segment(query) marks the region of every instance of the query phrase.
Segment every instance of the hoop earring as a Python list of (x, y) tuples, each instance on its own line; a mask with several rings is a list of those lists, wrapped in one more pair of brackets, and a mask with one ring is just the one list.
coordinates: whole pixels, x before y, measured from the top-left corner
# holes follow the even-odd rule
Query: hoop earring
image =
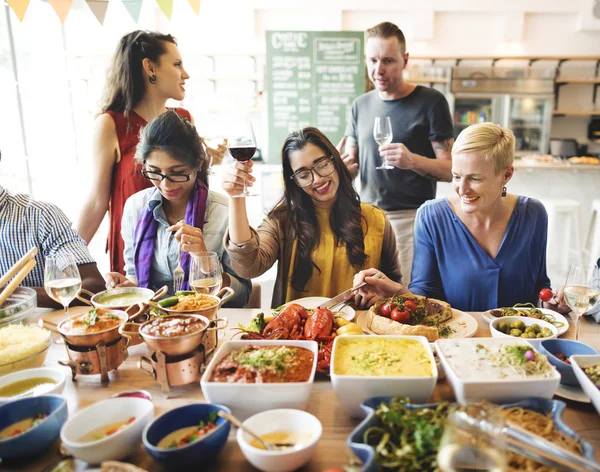
[(157, 80), (157, 79), (155, 75), (153, 75), (149, 77), (149, 82), (152, 84), (156, 84)]
[(507, 195), (507, 188), (505, 185), (502, 189), (501, 197), (502, 195), (502, 197), (506, 197)]

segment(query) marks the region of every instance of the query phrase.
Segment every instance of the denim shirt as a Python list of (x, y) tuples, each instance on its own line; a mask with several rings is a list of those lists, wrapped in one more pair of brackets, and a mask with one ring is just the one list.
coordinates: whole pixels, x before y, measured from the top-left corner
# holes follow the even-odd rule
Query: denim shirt
[[(163, 206), (163, 198), (159, 191), (153, 195), (155, 188), (149, 188), (136, 193), (129, 198), (124, 207), (121, 235), (124, 241), (124, 250), (125, 270), (128, 277), (135, 276), (134, 257), (134, 232), (142, 211), (148, 209), (152, 209), (154, 218), (158, 223), (157, 236), (152, 264), (151, 289), (156, 290), (166, 284), (171, 294), (173, 290), (173, 279), (172, 275), (177, 266), (178, 261), (179, 245), (173, 234), (166, 229), (172, 226), (168, 223)], [(225, 271), (230, 275), (231, 281), (230, 287), (235, 290), (235, 294), (225, 306), (231, 307), (243, 307), (248, 301), (251, 290), (251, 282), (238, 276), (231, 267), (229, 256), (224, 249), (223, 238), (228, 226), (228, 203), (226, 197), (215, 192), (209, 191), (207, 201), (204, 226), (202, 232), (207, 250), (217, 253)]]

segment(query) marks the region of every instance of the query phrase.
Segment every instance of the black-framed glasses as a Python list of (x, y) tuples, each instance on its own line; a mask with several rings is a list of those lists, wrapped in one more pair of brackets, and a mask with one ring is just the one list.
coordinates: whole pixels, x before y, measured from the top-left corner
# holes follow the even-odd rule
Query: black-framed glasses
[(172, 182), (186, 182), (190, 180), (192, 173), (185, 174), (181, 173), (164, 174), (157, 172), (149, 171), (142, 169), (141, 173), (146, 179), (157, 181), (161, 181), (166, 178), (168, 180)]
[(311, 168), (298, 170), (290, 177), (300, 188), (304, 188), (310, 185), (314, 182), (314, 173), (322, 177), (330, 176), (335, 170), (335, 166), (333, 161), (334, 157), (330, 156), (328, 157), (322, 157), (315, 162)]

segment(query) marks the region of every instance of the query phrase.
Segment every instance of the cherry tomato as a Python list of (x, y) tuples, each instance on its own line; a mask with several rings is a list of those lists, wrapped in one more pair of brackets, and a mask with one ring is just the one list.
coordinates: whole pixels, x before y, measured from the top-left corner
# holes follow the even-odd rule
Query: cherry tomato
[(554, 296), (553, 292), (549, 289), (547, 288), (543, 288), (540, 292), (539, 297), (542, 301), (547, 302), (551, 300)]
[(404, 303), (406, 308), (407, 309), (414, 313), (415, 313), (417, 309), (416, 304), (411, 300), (409, 300)]
[(392, 310), (392, 309), (389, 303), (384, 303), (380, 308), (381, 317), (382, 316), (389, 318), (391, 314)]
[(410, 313), (406, 310), (402, 310), (399, 308), (394, 308), (391, 313), (391, 319), (400, 323), (406, 323), (410, 321)]

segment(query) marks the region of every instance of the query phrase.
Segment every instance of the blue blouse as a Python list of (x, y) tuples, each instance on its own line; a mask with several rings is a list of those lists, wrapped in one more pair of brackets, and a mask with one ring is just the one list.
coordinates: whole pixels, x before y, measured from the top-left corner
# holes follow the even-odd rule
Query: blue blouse
[(480, 311), (527, 302), (537, 303), (539, 292), (543, 287), (551, 287), (546, 271), (547, 214), (542, 204), (535, 199), (519, 196), (497, 255), (493, 259), (484, 251), (452, 209), (446, 198), (426, 202), (417, 212), (414, 234), (414, 256), (409, 290), (417, 294), (444, 300), (456, 309), (466, 311)]

